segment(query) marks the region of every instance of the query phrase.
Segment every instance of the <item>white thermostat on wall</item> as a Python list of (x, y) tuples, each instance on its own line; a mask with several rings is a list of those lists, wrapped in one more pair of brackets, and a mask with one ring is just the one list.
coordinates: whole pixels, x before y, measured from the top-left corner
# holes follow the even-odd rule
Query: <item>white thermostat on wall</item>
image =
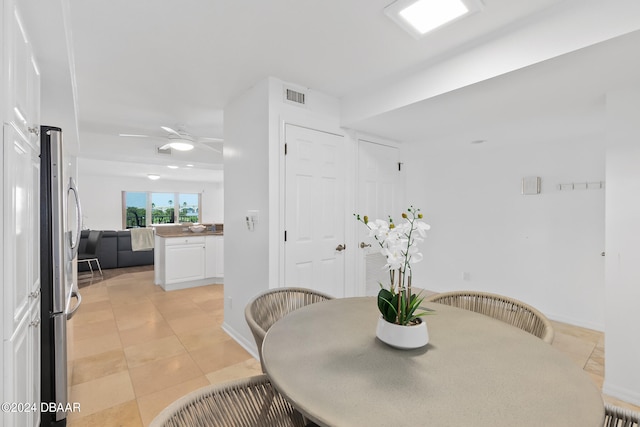
[(522, 188), (521, 190), (523, 195), (535, 195), (540, 194), (541, 190), (541, 177), (531, 176), (522, 178)]

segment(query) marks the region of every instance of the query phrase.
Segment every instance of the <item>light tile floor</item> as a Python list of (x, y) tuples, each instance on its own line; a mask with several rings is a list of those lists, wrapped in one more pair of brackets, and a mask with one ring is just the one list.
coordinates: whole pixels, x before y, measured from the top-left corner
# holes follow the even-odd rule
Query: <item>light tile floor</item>
[(147, 426), (155, 415), (171, 402), (191, 391), (206, 385), (261, 373), (259, 363), (221, 329), (223, 318), (223, 286), (218, 284), (178, 291), (166, 292), (153, 284), (153, 270), (151, 266), (104, 271), (104, 280), (95, 274), (93, 282), (84, 274), (79, 281), (83, 300), (81, 308), (70, 324), (72, 373), (70, 402), (80, 402), (81, 412), (71, 413), (68, 426)]
[[(153, 284), (153, 270), (149, 267), (136, 267), (106, 271), (102, 280), (96, 275), (93, 280), (80, 280), (83, 303), (70, 325), (71, 361), (73, 368), (70, 402), (80, 402), (81, 412), (70, 413), (69, 426), (145, 426), (168, 404), (187, 393), (203, 386), (260, 373), (260, 364), (221, 329), (223, 318), (223, 286), (218, 284), (183, 290), (166, 292)], [(554, 322), (556, 335), (553, 346), (566, 354), (587, 372), (598, 386), (602, 386), (604, 371), (604, 342), (603, 333)], [(638, 411), (640, 408), (605, 396), (606, 401)]]

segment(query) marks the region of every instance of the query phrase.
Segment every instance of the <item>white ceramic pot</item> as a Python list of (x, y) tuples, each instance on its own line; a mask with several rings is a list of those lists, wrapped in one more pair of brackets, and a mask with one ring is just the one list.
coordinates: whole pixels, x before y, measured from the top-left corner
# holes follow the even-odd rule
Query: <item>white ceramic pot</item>
[(426, 321), (422, 320), (418, 325), (406, 326), (399, 325), (385, 321), (381, 315), (377, 323), (376, 336), (383, 342), (393, 347), (400, 349), (414, 349), (422, 347), (428, 344), (429, 338)]

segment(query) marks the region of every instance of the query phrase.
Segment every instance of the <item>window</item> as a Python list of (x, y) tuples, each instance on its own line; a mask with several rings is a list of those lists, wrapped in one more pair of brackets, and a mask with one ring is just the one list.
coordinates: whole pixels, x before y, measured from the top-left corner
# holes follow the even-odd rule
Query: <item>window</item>
[(179, 212), (179, 222), (199, 222), (199, 209), (200, 199), (199, 194), (185, 194), (181, 193), (178, 200), (180, 201)]
[(131, 228), (144, 227), (154, 224), (168, 224), (190, 222), (201, 222), (201, 193), (175, 193), (143, 192), (133, 192), (123, 191), (123, 228)]
[(125, 216), (125, 228), (146, 227), (147, 223), (146, 221), (147, 215), (147, 193), (141, 192), (124, 192)]
[(174, 199), (177, 200), (174, 193), (150, 193), (152, 210), (152, 224), (160, 224), (175, 223), (175, 214)]

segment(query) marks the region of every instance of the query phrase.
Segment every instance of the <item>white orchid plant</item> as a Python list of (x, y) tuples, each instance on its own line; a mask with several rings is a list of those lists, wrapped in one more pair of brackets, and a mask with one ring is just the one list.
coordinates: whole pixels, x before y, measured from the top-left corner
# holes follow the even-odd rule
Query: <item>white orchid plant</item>
[(430, 226), (422, 221), (423, 216), (420, 210), (411, 206), (402, 216), (403, 221), (396, 225), (391, 217), (386, 221), (379, 219), (370, 222), (368, 216), (353, 215), (368, 228), (370, 237), (374, 237), (380, 247), (380, 251), (386, 258), (387, 262), (384, 268), (388, 270), (390, 275), (390, 288), (386, 288), (380, 283), (381, 288), (378, 294), (378, 307), (384, 319), (389, 322), (401, 325), (411, 325), (419, 322), (419, 317), (431, 313), (427, 310), (419, 313), (417, 311), (424, 298), (419, 294), (413, 294), (411, 289), (412, 265), (421, 261), (423, 257), (419, 251), (418, 244), (423, 241)]

